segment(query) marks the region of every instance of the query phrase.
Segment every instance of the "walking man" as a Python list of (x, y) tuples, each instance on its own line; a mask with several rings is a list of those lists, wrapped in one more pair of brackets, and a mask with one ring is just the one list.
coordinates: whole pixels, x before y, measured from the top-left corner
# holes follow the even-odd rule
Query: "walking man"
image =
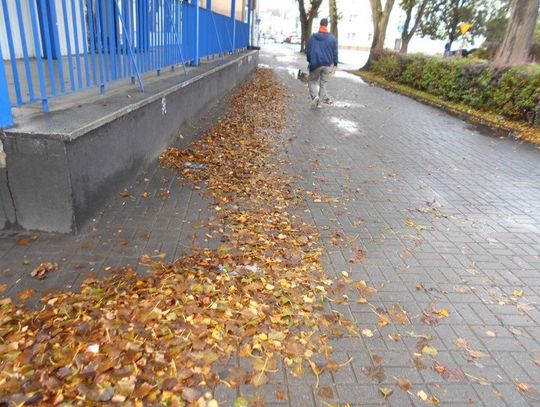
[(337, 40), (332, 34), (328, 32), (328, 20), (324, 17), (320, 22), (320, 28), (318, 33), (312, 35), (308, 42), (306, 50), (309, 71), (308, 84), (310, 94), (312, 101), (312, 107), (322, 107), (321, 102), (327, 99), (326, 86), (330, 76), (336, 69), (338, 62), (338, 51)]

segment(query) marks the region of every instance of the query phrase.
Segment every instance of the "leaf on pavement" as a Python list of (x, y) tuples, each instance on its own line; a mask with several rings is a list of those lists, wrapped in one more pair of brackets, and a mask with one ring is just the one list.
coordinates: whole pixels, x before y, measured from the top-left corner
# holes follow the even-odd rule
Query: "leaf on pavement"
[(326, 399), (332, 399), (334, 398), (334, 394), (332, 388), (329, 386), (323, 386), (318, 389), (318, 395)]
[(404, 391), (409, 391), (412, 389), (412, 385), (409, 379), (403, 378), (397, 378), (396, 385), (397, 383), (398, 387)]
[(18, 294), (18, 297), (19, 301), (23, 302), (32, 297), (35, 295), (35, 290), (29, 288), (22, 291)]
[(380, 387), (379, 390), (380, 394), (382, 395), (384, 399), (387, 399), (393, 392), (394, 391), (390, 388), (386, 387)]

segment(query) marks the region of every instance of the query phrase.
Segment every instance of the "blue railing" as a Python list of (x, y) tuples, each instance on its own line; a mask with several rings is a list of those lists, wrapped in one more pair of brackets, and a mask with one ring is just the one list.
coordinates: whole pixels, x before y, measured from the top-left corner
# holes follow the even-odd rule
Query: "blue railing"
[(103, 94), (110, 83), (128, 78), (144, 90), (142, 74), (153, 71), (159, 75), (162, 69), (180, 66), (198, 65), (200, 58), (227, 54), (247, 48), (249, 44), (249, 29), (251, 2), (249, 0), (247, 22), (234, 19), (236, 0), (231, 0), (231, 17), (200, 7), (196, 1), (166, 0), (0, 0), (0, 53), (7, 61), (0, 65), (0, 127), (9, 127), (12, 123), (11, 108), (41, 101), (43, 110), (48, 111), (49, 98), (98, 86)]

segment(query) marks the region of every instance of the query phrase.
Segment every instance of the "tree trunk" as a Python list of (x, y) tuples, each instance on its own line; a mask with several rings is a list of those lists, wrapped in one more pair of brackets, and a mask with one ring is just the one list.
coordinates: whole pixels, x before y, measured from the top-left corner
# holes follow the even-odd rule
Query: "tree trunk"
[(369, 69), (372, 63), (373, 59), (375, 53), (383, 49), (386, 35), (386, 32), (390, 16), (395, 0), (386, 0), (384, 10), (380, 0), (370, 0), (372, 12), (373, 27), (374, 27), (373, 39), (368, 60), (363, 69)]
[(308, 36), (307, 25), (308, 25), (307, 20), (305, 21), (304, 22), (301, 18), (301, 47), (300, 52), (305, 52)]
[(502, 44), (496, 54), (494, 61), (494, 66), (503, 67), (527, 62), (529, 55), (530, 45), (536, 24), (540, 5), (540, 0), (512, 0), (511, 5), (511, 15)]
[(409, 43), (412, 37), (413, 36), (405, 35), (405, 33), (402, 33), (400, 53), (405, 54), (409, 53), (408, 52), (408, 49)]
[(338, 40), (338, 27), (339, 15), (337, 7), (337, 0), (329, 0), (329, 12), (331, 28), (331, 32)]
[(304, 0), (297, 0), (299, 6), (299, 10), (301, 27), (301, 47), (300, 52), (305, 52), (307, 44), (312, 33), (313, 21), (318, 14), (318, 10), (323, 0), (310, 0), (310, 7), (308, 11), (305, 10)]
[(408, 50), (409, 43), (417, 30), (423, 17), (429, 0), (423, 0), (418, 7), (414, 21), (413, 25), (414, 26), (410, 27), (412, 19), (413, 10), (415, 7), (416, 3), (409, 4), (409, 8), (405, 10), (406, 12), (406, 18), (404, 24), (401, 38), (402, 42), (401, 46), (400, 53), (406, 54)]

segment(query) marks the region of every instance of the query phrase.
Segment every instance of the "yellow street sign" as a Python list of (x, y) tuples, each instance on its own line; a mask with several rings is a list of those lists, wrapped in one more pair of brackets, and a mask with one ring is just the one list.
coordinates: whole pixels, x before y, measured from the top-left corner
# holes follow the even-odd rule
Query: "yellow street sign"
[(472, 26), (472, 24), (468, 23), (462, 23), (460, 26), (461, 33), (462, 35), (468, 32)]

